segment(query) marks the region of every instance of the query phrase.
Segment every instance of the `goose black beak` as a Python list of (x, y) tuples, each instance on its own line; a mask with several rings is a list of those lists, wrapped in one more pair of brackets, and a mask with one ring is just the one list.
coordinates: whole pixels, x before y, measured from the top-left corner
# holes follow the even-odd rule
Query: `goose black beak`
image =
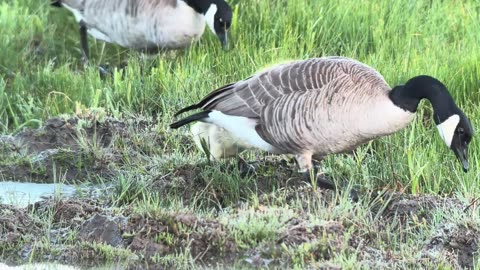
[(228, 50), (229, 49), (228, 42), (228, 32), (226, 31), (222, 32), (217, 32), (217, 36), (219, 39), (221, 43), (222, 47), (224, 50)]
[(456, 156), (462, 164), (463, 170), (465, 172), (467, 172), (469, 168), (468, 159), (468, 145), (466, 144), (453, 144), (451, 147)]

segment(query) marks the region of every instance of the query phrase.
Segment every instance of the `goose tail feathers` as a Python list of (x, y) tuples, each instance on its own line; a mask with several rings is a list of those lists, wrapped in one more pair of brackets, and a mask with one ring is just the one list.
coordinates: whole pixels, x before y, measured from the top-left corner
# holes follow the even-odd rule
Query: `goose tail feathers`
[(185, 112), (193, 110), (199, 108), (198, 104), (194, 104), (192, 105), (191, 105), (180, 110), (174, 114), (175, 117)]
[[(171, 125), (170, 123), (170, 128), (175, 129), (179, 128), (192, 122), (202, 120), (209, 117), (209, 113), (212, 111), (203, 111), (189, 116), (173, 123)], [(177, 115), (185, 111), (188, 111), (188, 107), (175, 114), (176, 115)]]

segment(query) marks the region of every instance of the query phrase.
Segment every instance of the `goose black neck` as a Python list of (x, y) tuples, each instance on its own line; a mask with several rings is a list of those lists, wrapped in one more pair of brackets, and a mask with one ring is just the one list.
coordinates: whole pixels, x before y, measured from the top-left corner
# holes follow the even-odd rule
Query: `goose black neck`
[(187, 5), (194, 9), (197, 13), (204, 14), (206, 13), (212, 1), (210, 0), (183, 0)]
[(404, 85), (397, 86), (393, 88), (389, 95), (394, 104), (403, 109), (412, 113), (416, 112), (420, 101), (425, 98), (425, 99), (429, 100), (432, 105), (434, 112), (433, 118), (436, 124), (441, 123), (448, 118), (451, 114), (450, 112), (456, 108), (456, 106), (450, 94), (445, 86), (438, 80), (430, 76), (422, 75), (423, 76), (418, 76), (411, 79)]

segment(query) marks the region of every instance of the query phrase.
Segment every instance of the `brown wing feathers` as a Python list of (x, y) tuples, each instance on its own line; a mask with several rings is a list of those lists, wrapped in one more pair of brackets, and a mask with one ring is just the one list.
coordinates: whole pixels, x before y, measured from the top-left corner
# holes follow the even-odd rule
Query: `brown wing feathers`
[[(242, 116), (252, 118), (259, 118), (262, 110), (269, 103), (293, 92), (302, 92), (321, 87), (328, 79), (313, 80), (313, 77), (322, 69), (318, 67), (318, 59), (311, 59), (304, 61), (296, 61), (289, 64), (282, 64), (256, 76), (252, 76), (246, 79), (236, 83), (231, 83), (213, 91), (196, 104), (191, 105), (180, 110), (174, 115), (177, 116), (185, 112), (196, 109), (202, 109), (207, 111), (218, 110), (226, 114)], [(198, 117), (208, 117), (208, 114), (198, 113), (172, 124), (174, 128), (184, 125), (197, 120), (202, 120)]]

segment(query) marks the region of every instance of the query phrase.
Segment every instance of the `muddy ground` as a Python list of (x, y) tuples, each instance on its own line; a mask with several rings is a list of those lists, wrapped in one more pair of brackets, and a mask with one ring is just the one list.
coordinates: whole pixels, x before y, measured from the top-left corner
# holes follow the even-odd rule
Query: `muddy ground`
[(92, 181), (97, 177), (108, 179), (115, 175), (113, 166), (122, 164), (123, 149), (117, 146), (121, 143), (128, 145), (130, 151), (138, 146), (136, 134), (141, 133), (143, 138), (162, 148), (163, 144), (163, 135), (147, 129), (153, 125), (144, 119), (133, 119), (129, 122), (119, 121), (112, 119), (99, 120), (94, 116), (83, 117), (63, 118), (49, 118), (42, 127), (37, 129), (26, 129), (13, 136), (0, 136), (0, 174), (6, 179), (11, 179), (19, 181), (40, 182), (47, 182), (53, 179), (62, 180), (68, 183), (87, 178)]
[[(169, 255), (188, 254), (199, 266), (238, 265), (250, 268), (286, 268), (294, 263), (294, 256), (285, 251), (311, 244), (307, 253), (302, 255), (305, 262), (318, 269), (342, 269), (331, 261), (339, 252), (356, 253), (357, 258), (366, 268), (391, 267), (400, 262), (413, 267), (449, 261), (455, 268), (471, 268), (475, 265), (480, 234), (476, 225), (468, 223), (436, 220), (435, 210), (442, 209), (477, 214), (476, 204), (469, 205), (456, 199), (426, 195), (420, 196), (366, 190), (361, 196), (367, 212), (376, 218), (369, 224), (362, 224), (346, 219), (331, 219), (319, 224), (312, 221), (312, 217), (299, 210), (282, 225), (283, 230), (266, 244), (254, 247), (247, 247), (236, 239), (233, 230), (213, 214), (210, 218), (188, 211), (162, 211), (161, 206), (156, 212), (138, 213), (132, 205), (137, 198), (135, 193), (120, 196), (82, 196), (71, 198), (49, 198), (23, 208), (0, 204), (0, 260), (9, 264), (19, 264), (29, 261), (54, 261), (75, 265), (89, 266), (115, 262), (131, 269), (169, 269), (171, 261), (165, 260)], [(129, 188), (163, 196), (175, 194), (186, 205), (193, 204), (220, 212), (225, 206), (233, 217), (245, 211), (246, 197), (253, 192), (258, 196), (258, 203), (253, 212), (262, 212), (267, 205), (275, 205), (278, 199), (278, 208), (294, 201), (306, 209), (314, 202), (327, 206), (338, 204), (338, 199), (331, 191), (315, 190), (299, 181), (291, 160), (275, 157), (260, 157), (257, 175), (244, 175), (242, 179), (246, 179), (233, 195), (221, 185), (216, 185), (209, 179), (228, 177), (228, 171), (234, 170), (235, 163), (218, 168), (213, 164), (187, 164), (175, 167), (162, 161), (153, 165), (146, 157), (167, 155), (174, 151), (170, 141), (158, 130), (156, 122), (146, 119), (133, 119), (120, 121), (108, 118), (100, 120), (94, 117), (51, 118), (40, 129), (27, 129), (12, 136), (0, 137), (0, 175), (4, 180), (49, 182), (56, 177), (67, 183), (107, 183), (120, 177), (133, 165), (139, 168), (137, 186)], [(378, 242), (389, 243), (389, 235), (381, 234), (387, 228), (397, 230), (396, 241), (401, 242), (414, 232), (417, 225), (426, 226), (433, 224), (433, 233), (422, 242), (422, 250), (406, 263), (395, 248), (379, 246)], [(121, 195), (123, 187), (112, 183), (107, 192)], [(187, 144), (181, 144), (184, 152), (192, 151)], [(203, 173), (208, 166), (215, 175)], [(149, 177), (148, 182), (139, 181), (143, 177)], [(175, 139), (188, 141), (188, 138), (180, 137)]]
[[(380, 266), (390, 267), (396, 263), (396, 256), (394, 250), (383, 250), (374, 245), (375, 237), (388, 237), (373, 233), (398, 219), (402, 221), (397, 225), (400, 232), (409, 223), (424, 219), (428, 222), (432, 210), (438, 207), (466, 207), (455, 200), (430, 197), (420, 197), (400, 196), (391, 200), (381, 212), (373, 212), (382, 216), (372, 229), (372, 234), (359, 233), (353, 224), (332, 220), (322, 225), (310, 225), (308, 218), (298, 217), (287, 221), (285, 231), (274, 241), (275, 245), (267, 248), (255, 249), (244, 249), (236, 245), (234, 237), (226, 226), (217, 220), (202, 218), (190, 212), (169, 213), (159, 217), (137, 214), (128, 209), (117, 212), (108, 211), (106, 206), (94, 200), (78, 199), (46, 200), (34, 204), (25, 209), (20, 209), (6, 205), (0, 205), (0, 252), (2, 260), (10, 264), (16, 264), (28, 261), (52, 261), (81, 266), (103, 265), (106, 260), (127, 266), (131, 269), (168, 269), (169, 265), (156, 265), (155, 257), (188, 252), (202, 266), (238, 264), (251, 267), (288, 267), (290, 258), (282, 253), (282, 245), (293, 247), (308, 243), (318, 243), (318, 239), (322, 239), (322, 243), (313, 249), (308, 260), (321, 261), (323, 269), (340, 269), (338, 265), (327, 264), (329, 260), (338, 252), (357, 252), (364, 264), (376, 268)], [(416, 261), (408, 262), (413, 266), (437, 260), (449, 260), (459, 269), (473, 267), (478, 249), (479, 232), (470, 226), (451, 223), (446, 223), (437, 228), (437, 232), (425, 242), (423, 248)], [(112, 258), (93, 243), (103, 243), (112, 247), (125, 249), (130, 252)], [(38, 215), (51, 217), (51, 224), (47, 227), (43, 222), (38, 220)], [(77, 235), (71, 236), (70, 231), (77, 231)], [(160, 237), (168, 235), (169, 239)], [(48, 243), (43, 239), (49, 237)], [(349, 239), (345, 247), (347, 235)]]

